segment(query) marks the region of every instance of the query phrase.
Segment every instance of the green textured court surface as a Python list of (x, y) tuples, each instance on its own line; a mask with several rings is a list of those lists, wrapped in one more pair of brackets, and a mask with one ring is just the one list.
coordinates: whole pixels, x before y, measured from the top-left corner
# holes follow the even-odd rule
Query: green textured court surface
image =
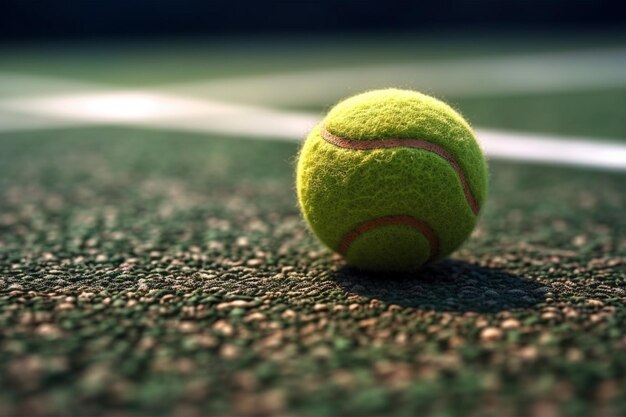
[[(297, 210), (293, 180), (297, 143), (127, 127), (84, 127), (0, 132), (0, 415), (283, 415), (326, 416), (399, 415), (475, 416), (530, 415), (617, 416), (626, 414), (626, 217), (626, 173), (492, 161), (490, 197), (478, 228), (471, 240), (449, 259), (411, 275), (371, 275), (348, 268), (309, 235)], [(498, 128), (626, 139), (623, 115), (626, 93), (623, 87), (571, 92), (453, 99), (457, 106), (477, 124)], [(82, 68), (80, 56), (72, 58), (68, 78), (105, 73), (88, 58)], [(6, 61), (6, 69), (28, 73), (33, 57)], [(157, 52), (155, 58), (133, 72), (149, 77)], [(200, 66), (180, 71), (201, 74), (205, 61)], [(63, 75), (56, 60), (49, 75)], [(164, 81), (155, 69), (159, 82), (180, 81), (180, 75)], [(260, 68), (274, 68), (264, 60)]]

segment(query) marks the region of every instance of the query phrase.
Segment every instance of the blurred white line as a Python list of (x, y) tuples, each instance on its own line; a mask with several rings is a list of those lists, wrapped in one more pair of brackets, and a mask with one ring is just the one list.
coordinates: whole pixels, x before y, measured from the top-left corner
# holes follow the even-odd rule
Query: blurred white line
[[(169, 128), (179, 130), (251, 136), (261, 136), (291, 140), (302, 136), (315, 125), (319, 117), (315, 114), (282, 111), (261, 107), (159, 94), (150, 91), (136, 90), (121, 90), (104, 92), (88, 92), (37, 97), (15, 98), (0, 100), (0, 130), (17, 130), (30, 118), (40, 124), (49, 121), (50, 127), (78, 125), (100, 125), (109, 124)], [(15, 121), (15, 115), (19, 115), (17, 127)], [(9, 123), (2, 123), (4, 118)]]
[(297, 72), (276, 73), (269, 75), (200, 82), (185, 83), (161, 87), (160, 90), (185, 95), (273, 106), (316, 105), (334, 102), (339, 99), (367, 89), (392, 87), (410, 88), (441, 96), (452, 96), (456, 97), (546, 93), (626, 86), (626, 48), (614, 48), (555, 53), (551, 52), (537, 54), (397, 63), (383, 65), (325, 69)]
[[(301, 112), (289, 112), (261, 107), (159, 94), (149, 91), (131, 90), (81, 93), (0, 100), (0, 127), (5, 114), (19, 115), (22, 121), (35, 120), (40, 128), (48, 121), (50, 127), (73, 125), (127, 125), (198, 132), (245, 136), (249, 138), (297, 141), (305, 137), (307, 133), (321, 118), (321, 114)], [(617, 170), (626, 170), (626, 144), (604, 142), (591, 138), (570, 138), (546, 135), (518, 133), (487, 129), (477, 129), (476, 132), (488, 156), (495, 159), (504, 159), (590, 167)]]
[(488, 156), (494, 159), (503, 159), (519, 161), (534, 162), (590, 167), (614, 170), (626, 171), (626, 144), (604, 141), (592, 138), (580, 138), (511, 132), (507, 131), (478, 128), (474, 130)]
[[(563, 52), (548, 51), (540, 53), (493, 56), (489, 57), (429, 60), (368, 66), (369, 65), (295, 72), (275, 73), (268, 75), (241, 77), (156, 86), (150, 91), (162, 93), (269, 106), (303, 106), (330, 103), (349, 95), (368, 89), (391, 87), (410, 88), (445, 97), (488, 96), (518, 94), (538, 94), (626, 86), (626, 48), (606, 48), (602, 49), (585, 49)], [(85, 91), (107, 91), (107, 87), (85, 82), (11, 73), (0, 73), (0, 98)]]

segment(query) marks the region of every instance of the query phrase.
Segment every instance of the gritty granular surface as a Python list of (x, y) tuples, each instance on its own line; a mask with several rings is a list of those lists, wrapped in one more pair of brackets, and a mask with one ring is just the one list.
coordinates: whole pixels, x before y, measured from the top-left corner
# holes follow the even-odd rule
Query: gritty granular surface
[(626, 414), (626, 271), (626, 178), (623, 174), (498, 163), (491, 163), (491, 195), (479, 226), (471, 240), (451, 258), (414, 274), (372, 275), (349, 268), (309, 236), (296, 207), (292, 178), (296, 144), (254, 142), (135, 130), (97, 128), (3, 135), (0, 141), (0, 415), (357, 415), (535, 415), (616, 416)]

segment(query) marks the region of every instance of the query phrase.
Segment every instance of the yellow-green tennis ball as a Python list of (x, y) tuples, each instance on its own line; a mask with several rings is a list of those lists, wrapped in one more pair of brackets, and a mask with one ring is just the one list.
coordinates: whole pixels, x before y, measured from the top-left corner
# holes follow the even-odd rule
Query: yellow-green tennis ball
[(311, 230), (328, 247), (344, 256), (351, 265), (370, 270), (414, 270), (428, 262), (443, 258), (460, 246), (473, 230), (487, 194), (487, 164), (469, 124), (448, 105), (432, 97), (413, 91), (386, 89), (367, 92), (347, 99), (336, 105), (321, 123), (312, 130), (301, 149), (297, 167), (297, 190), (300, 207)]

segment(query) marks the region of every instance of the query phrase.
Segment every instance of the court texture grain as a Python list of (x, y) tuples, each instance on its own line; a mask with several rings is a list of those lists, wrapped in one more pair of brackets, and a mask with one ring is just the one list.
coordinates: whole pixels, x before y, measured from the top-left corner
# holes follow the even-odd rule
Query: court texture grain
[[(309, 235), (296, 207), (293, 170), (299, 142), (286, 140), (258, 140), (242, 135), (100, 121), (57, 126), (0, 105), (0, 215), (0, 415), (294, 415), (311, 416), (414, 415), (473, 416), (477, 415), (614, 416), (626, 414), (626, 217), (626, 172), (492, 159), (490, 196), (475, 234), (455, 255), (416, 274), (367, 274), (347, 267)], [(623, 40), (595, 38), (586, 41), (553, 39), (540, 43), (476, 41), (470, 44), (404, 42), (387, 49), (388, 38), (354, 49), (350, 40), (299, 45), (197, 44), (171, 45), (13, 47), (3, 50), (0, 66), (0, 101), (85, 91), (149, 89), (207, 100), (225, 100), (221, 79), (235, 87), (238, 80), (311, 70), (328, 71), (394, 62), (442, 62), (593, 49), (624, 48)], [(516, 131), (581, 136), (623, 145), (626, 131), (623, 121), (626, 84), (587, 85), (539, 91), (441, 93), (476, 126)], [(232, 88), (240, 103), (322, 115), (336, 97), (284, 96), (275, 99), (258, 89), (249, 94)]]

